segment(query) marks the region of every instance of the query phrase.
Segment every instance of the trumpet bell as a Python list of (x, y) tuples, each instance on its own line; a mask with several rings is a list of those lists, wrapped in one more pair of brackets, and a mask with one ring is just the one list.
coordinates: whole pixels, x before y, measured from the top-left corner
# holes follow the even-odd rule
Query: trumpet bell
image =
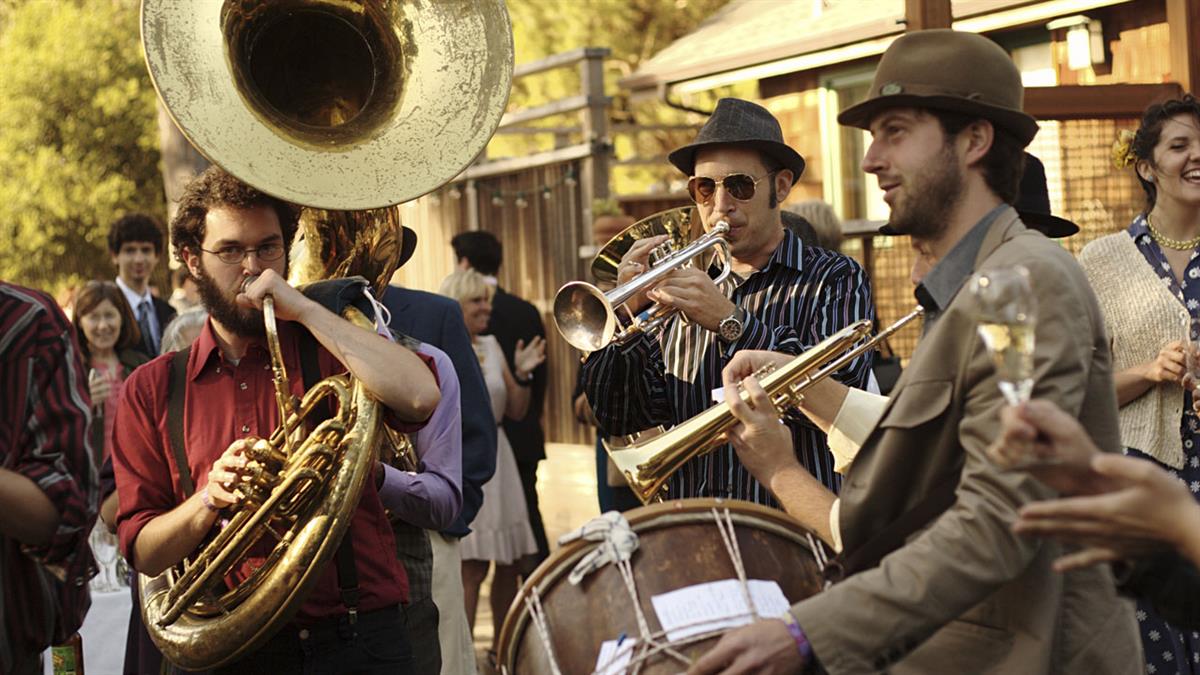
[(586, 282), (576, 281), (564, 285), (555, 296), (553, 314), (557, 329), (562, 336), (571, 346), (586, 352), (601, 350), (613, 340), (617, 329), (616, 313), (605, 293), (595, 286)]
[(503, 0), (473, 0), (469, 2), (425, 2), (381, 0), (143, 0), (142, 31), (150, 74), (167, 111), (196, 148), (230, 173), (282, 199), (312, 207), (345, 210), (381, 208), (423, 195), (456, 175), (480, 153), (498, 125), (509, 94), (513, 65), (513, 47), (509, 17)]

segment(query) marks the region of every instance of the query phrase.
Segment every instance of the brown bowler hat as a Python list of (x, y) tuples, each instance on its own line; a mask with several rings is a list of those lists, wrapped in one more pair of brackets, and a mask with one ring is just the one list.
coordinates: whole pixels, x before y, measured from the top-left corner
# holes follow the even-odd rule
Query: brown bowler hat
[(947, 29), (934, 29), (907, 33), (894, 41), (881, 58), (867, 99), (844, 110), (837, 118), (840, 124), (866, 129), (876, 114), (888, 108), (903, 107), (928, 108), (977, 115), (1010, 132), (1025, 146), (1032, 140), (1038, 129), (1035, 119), (1023, 111), (1023, 87), (1018, 69), (1005, 51), (993, 41), (980, 35)]

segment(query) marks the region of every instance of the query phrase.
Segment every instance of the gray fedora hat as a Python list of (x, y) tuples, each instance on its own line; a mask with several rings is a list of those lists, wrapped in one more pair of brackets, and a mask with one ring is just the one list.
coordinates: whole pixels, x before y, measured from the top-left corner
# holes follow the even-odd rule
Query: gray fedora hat
[(1038, 129), (1035, 119), (1023, 111), (1023, 87), (1018, 69), (1005, 51), (993, 41), (981, 35), (947, 29), (933, 29), (907, 33), (894, 41), (881, 58), (870, 90), (865, 100), (844, 110), (837, 118), (840, 124), (866, 129), (877, 114), (886, 109), (898, 107), (928, 108), (974, 115), (988, 120), (1014, 135), (1025, 146), (1032, 140)]
[(801, 155), (785, 143), (779, 122), (766, 108), (749, 101), (733, 98), (724, 98), (719, 100), (713, 113), (698, 133), (693, 142), (675, 150), (668, 155), (668, 160), (683, 173), (689, 176), (694, 175), (695, 157), (697, 151), (708, 146), (726, 144), (754, 148), (777, 161), (781, 167), (791, 170), (794, 183), (802, 174), (806, 163)]

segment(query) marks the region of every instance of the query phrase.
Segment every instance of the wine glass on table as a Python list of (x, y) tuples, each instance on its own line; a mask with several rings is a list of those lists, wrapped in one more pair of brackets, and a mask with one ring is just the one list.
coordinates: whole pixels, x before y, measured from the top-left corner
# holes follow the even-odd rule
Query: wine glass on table
[[(977, 331), (990, 355), (996, 371), (998, 386), (1006, 402), (1013, 407), (1029, 400), (1034, 384), (1034, 356), (1037, 307), (1029, 272), (1024, 266), (1016, 266), (980, 272), (972, 276), (967, 289), (974, 298), (977, 310)], [(1016, 469), (1054, 461), (1048, 458), (1034, 457), (1032, 444), (1025, 448), (1008, 448), (1019, 454), (1007, 468)]]

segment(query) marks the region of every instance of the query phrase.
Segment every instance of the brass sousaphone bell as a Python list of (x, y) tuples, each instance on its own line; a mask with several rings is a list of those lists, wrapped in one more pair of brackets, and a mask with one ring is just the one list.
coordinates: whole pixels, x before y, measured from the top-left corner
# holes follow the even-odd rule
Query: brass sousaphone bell
[[(459, 174), (483, 149), (498, 125), (509, 96), (513, 66), (512, 28), (502, 0), (142, 0), (142, 37), (150, 73), (162, 102), (180, 130), (209, 159), (256, 189), (305, 207), (300, 218), (308, 247), (322, 262), (304, 267), (341, 275), (359, 274), (387, 282), (403, 237), (396, 205), (431, 191)], [(172, 663), (187, 669), (217, 668), (253, 651), (293, 615), (335, 552), (357, 508), (363, 485), (374, 465), (382, 427), (380, 405), (351, 377), (324, 379), (300, 401), (280, 401), (290, 412), (271, 438), (260, 442), (256, 493), (237, 506), (217, 538), (184, 563), (156, 578), (140, 577), (145, 624), (157, 646)], [(264, 565), (235, 587), (227, 588), (222, 579), (257, 541), (276, 542)], [(304, 439), (304, 417), (320, 396), (331, 402), (337, 411)], [(342, 264), (352, 257), (377, 268), (368, 273)], [(343, 316), (362, 324), (363, 314), (354, 309)], [(272, 312), (265, 306), (269, 336)]]

